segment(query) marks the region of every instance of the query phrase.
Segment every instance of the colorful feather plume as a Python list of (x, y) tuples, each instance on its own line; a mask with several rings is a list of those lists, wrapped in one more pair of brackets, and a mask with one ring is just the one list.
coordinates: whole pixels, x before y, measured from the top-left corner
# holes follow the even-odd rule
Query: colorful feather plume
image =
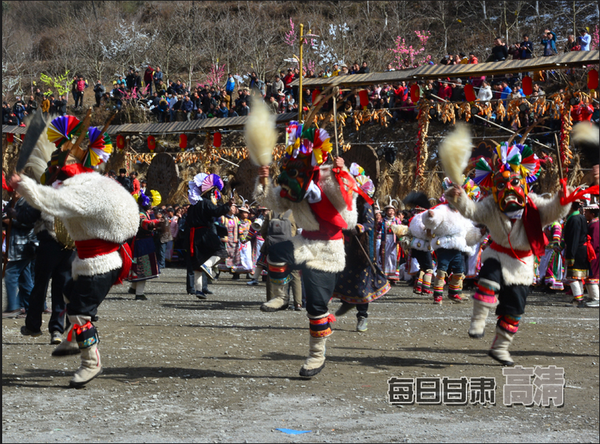
[(67, 115), (63, 116), (57, 117), (51, 121), (50, 125), (47, 132), (49, 141), (54, 144), (58, 148), (67, 141), (71, 141), (74, 134), (82, 123), (74, 116)]
[(286, 128), (286, 148), (285, 155), (289, 158), (293, 158), (311, 156), (311, 166), (319, 166), (326, 162), (333, 147), (330, 138), (329, 133), (323, 129), (306, 126), (296, 121), (291, 121)]
[(88, 132), (89, 144), (87, 152), (83, 161), (84, 166), (89, 168), (96, 167), (102, 163), (107, 162), (113, 150), (111, 139), (107, 133), (102, 134), (100, 130), (95, 127), (90, 127)]
[(489, 191), (493, 184), (493, 175), (498, 172), (509, 171), (521, 174), (526, 180), (527, 184), (531, 184), (537, 180), (540, 174), (540, 162), (538, 157), (528, 145), (516, 144), (509, 146), (504, 142), (496, 147), (496, 159), (495, 164), (491, 165), (483, 158), (479, 159), (475, 166), (475, 173), (474, 182), (484, 189)]

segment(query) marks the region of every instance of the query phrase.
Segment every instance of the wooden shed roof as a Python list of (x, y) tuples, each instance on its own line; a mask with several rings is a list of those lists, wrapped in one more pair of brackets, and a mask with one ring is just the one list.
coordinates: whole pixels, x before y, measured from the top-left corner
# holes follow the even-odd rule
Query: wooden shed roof
[[(309, 78), (303, 79), (303, 86), (309, 88), (325, 88), (333, 85), (341, 87), (355, 87), (385, 83), (396, 83), (401, 81), (435, 79), (445, 77), (474, 77), (486, 75), (493, 75), (553, 69), (565, 69), (600, 63), (600, 50), (592, 51), (574, 51), (555, 56), (543, 57), (521, 60), (508, 60), (500, 62), (493, 62), (473, 64), (445, 65), (426, 65), (413, 69), (385, 72), (380, 72), (364, 74), (357, 74), (324, 78)], [(300, 83), (296, 79), (291, 85), (296, 86)]]

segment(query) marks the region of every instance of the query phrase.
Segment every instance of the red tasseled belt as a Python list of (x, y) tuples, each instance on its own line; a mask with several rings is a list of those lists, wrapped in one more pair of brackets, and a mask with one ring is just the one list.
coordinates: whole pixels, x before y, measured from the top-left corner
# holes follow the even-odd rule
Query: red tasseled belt
[(128, 276), (132, 263), (132, 253), (128, 243), (120, 244), (98, 239), (89, 239), (91, 240), (75, 241), (77, 254), (80, 259), (88, 259), (109, 254), (119, 250), (123, 263), (121, 272), (113, 285), (122, 283), (124, 279)]

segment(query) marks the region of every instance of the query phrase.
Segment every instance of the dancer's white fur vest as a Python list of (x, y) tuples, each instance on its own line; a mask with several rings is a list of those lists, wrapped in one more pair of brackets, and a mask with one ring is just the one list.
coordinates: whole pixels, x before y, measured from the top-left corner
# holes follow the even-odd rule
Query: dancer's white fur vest
[[(94, 172), (80, 174), (65, 180), (59, 188), (40, 185), (24, 175), (16, 190), (34, 207), (45, 213), (61, 219), (74, 241), (98, 239), (121, 244), (136, 234), (139, 224), (139, 210), (134, 198), (116, 181)], [(77, 257), (73, 262), (72, 273), (74, 280), (80, 275), (91, 276), (105, 273), (122, 267), (121, 254), (117, 251), (109, 254), (82, 260)]]
[(458, 211), (454, 211), (446, 204), (442, 204), (430, 210), (423, 212), (422, 222), (425, 227), (431, 231), (432, 235), (431, 246), (433, 250), (441, 249), (455, 249), (470, 255), (475, 254), (475, 246), (482, 238), (480, 230), (472, 222), (461, 215)]
[[(318, 270), (335, 273), (343, 271), (345, 267), (344, 239), (326, 241), (305, 239), (301, 236), (294, 236), (292, 240), (294, 247), (294, 257), (297, 264), (306, 264), (307, 267)], [(319, 231), (319, 225), (306, 199), (298, 203), (280, 197), (281, 186), (273, 187), (269, 180), (265, 186), (257, 181), (253, 199), (277, 213), (282, 213), (291, 208), (297, 227), (309, 231)], [(348, 211), (337, 181), (334, 176), (330, 166), (321, 166), (319, 185), (328, 198), (346, 222), (348, 231), (354, 229), (357, 222), (356, 199), (357, 195), (354, 193), (352, 209)]]
[(411, 219), (409, 223), (408, 230), (412, 238), (411, 240), (410, 247), (412, 249), (423, 251), (431, 251), (431, 246), (429, 236), (426, 228), (423, 223), (423, 219), (425, 212), (423, 212), (416, 215)]
[[(476, 204), (468, 198), (463, 191), (454, 205), (463, 216), (477, 223), (484, 224), (489, 229), (492, 240), (503, 247), (516, 250), (531, 250), (522, 219), (518, 219), (513, 225), (508, 217), (500, 211), (492, 196), (488, 196)], [(506, 285), (531, 285), (534, 280), (534, 255), (523, 258), (524, 264), (518, 259), (492, 249), (488, 247), (482, 254), (482, 261), (492, 257), (501, 263), (503, 277)], [(540, 213), (541, 225), (545, 226), (567, 215), (570, 206), (561, 206), (558, 194), (548, 200), (530, 192), (528, 197), (537, 207)], [(510, 245), (508, 236), (510, 232)]]

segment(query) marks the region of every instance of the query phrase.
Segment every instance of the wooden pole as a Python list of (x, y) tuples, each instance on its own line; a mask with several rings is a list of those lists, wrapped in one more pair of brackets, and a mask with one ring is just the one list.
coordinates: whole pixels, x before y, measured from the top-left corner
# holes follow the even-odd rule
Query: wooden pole
[(298, 105), (299, 103), (298, 110), (298, 121), (302, 123), (302, 110), (303, 102), (302, 98), (303, 94), (303, 87), (302, 83), (303, 77), (303, 24), (300, 24), (300, 37), (299, 60), (299, 95)]
[(554, 135), (555, 139), (557, 155), (557, 161), (559, 168), (559, 174), (561, 181), (564, 177), (561, 155), (560, 150), (560, 146), (558, 138), (556, 134), (556, 132)]
[(334, 88), (333, 103), (333, 107), (334, 127), (335, 143), (336, 153), (336, 157), (339, 157), (339, 144), (338, 140), (337, 115), (337, 92)]

